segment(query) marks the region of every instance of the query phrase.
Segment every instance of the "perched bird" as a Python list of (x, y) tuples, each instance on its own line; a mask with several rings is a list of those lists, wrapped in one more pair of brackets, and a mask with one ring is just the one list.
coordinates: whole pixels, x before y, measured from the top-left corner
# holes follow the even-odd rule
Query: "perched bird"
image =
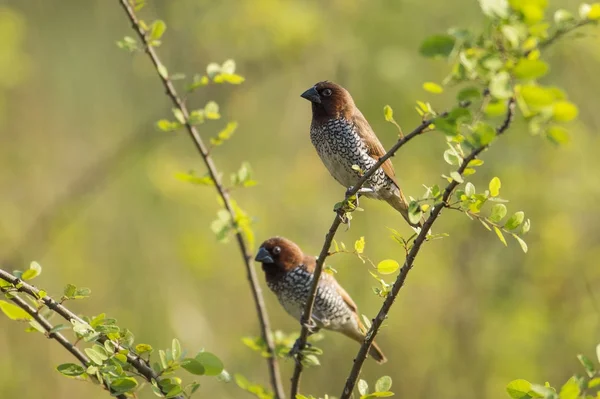
[[(321, 81), (300, 95), (312, 103), (312, 122), (310, 128), (310, 136), (320, 158), (333, 177), (341, 184), (348, 189), (355, 185), (361, 176), (361, 171), (365, 172), (373, 166), (386, 152), (384, 148), (369, 124), (355, 104), (349, 92), (337, 84), (327, 81)], [(397, 181), (392, 163), (389, 158), (368, 180), (365, 184), (366, 189), (359, 192), (369, 198), (384, 200), (400, 213), (412, 227), (421, 227), (423, 223), (412, 223), (408, 216), (408, 204)], [(361, 170), (353, 170), (353, 165), (357, 165)]]
[[(255, 260), (261, 262), (268, 286), (276, 295), (280, 303), (290, 315), (300, 321), (306, 304), (313, 279), (316, 262), (316, 257), (305, 255), (295, 243), (283, 237), (274, 237), (263, 242), (257, 253)], [(323, 273), (320, 278), (312, 315), (312, 320), (316, 326), (313, 332), (321, 328), (339, 332), (360, 343), (364, 341), (366, 329), (361, 322), (357, 311), (357, 307), (346, 291), (342, 288), (333, 276), (327, 273)], [(370, 349), (370, 355), (379, 363), (383, 363), (387, 360), (377, 345), (373, 343)]]

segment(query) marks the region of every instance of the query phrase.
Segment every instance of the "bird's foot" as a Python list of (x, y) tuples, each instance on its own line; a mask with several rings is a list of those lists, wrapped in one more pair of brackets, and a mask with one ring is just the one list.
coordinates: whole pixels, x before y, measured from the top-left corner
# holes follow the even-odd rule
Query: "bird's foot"
[(300, 338), (298, 338), (288, 353), (287, 357), (292, 357), (296, 359), (297, 362), (300, 361), (300, 357), (301, 353), (305, 348), (313, 346), (309, 342), (305, 342), (304, 345), (301, 345)]
[[(372, 188), (366, 187), (361, 187), (357, 192), (357, 197), (361, 195), (366, 194), (374, 193), (374, 191)], [(347, 198), (354, 189), (354, 187), (353, 186), (349, 186), (346, 191), (345, 195)]]

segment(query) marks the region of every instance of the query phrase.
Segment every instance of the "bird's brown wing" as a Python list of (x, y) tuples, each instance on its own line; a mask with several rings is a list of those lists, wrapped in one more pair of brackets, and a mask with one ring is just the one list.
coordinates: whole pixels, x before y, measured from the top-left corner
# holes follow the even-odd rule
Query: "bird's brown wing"
[[(376, 160), (378, 160), (386, 153), (385, 149), (379, 140), (368, 122), (364, 117), (360, 111), (357, 108), (353, 120), (357, 128), (357, 132), (367, 147), (369, 155)], [(388, 159), (383, 163), (381, 167), (386, 175), (395, 183), (398, 188), (400, 187), (396, 179), (395, 173), (392, 162)]]

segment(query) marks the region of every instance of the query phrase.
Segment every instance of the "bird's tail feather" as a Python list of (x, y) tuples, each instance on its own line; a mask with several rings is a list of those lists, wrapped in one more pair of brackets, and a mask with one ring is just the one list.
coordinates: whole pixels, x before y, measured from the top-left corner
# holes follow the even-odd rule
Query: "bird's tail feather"
[[(357, 315), (355, 315), (358, 326), (358, 330), (355, 325), (347, 324), (347, 328), (339, 331), (345, 335), (361, 344), (364, 342), (366, 329), (363, 324), (359, 320)], [(371, 347), (369, 351), (369, 355), (379, 364), (385, 363), (387, 359), (379, 347), (375, 342), (372, 342)]]
[(373, 342), (370, 349), (369, 353), (370, 355), (377, 363), (382, 364), (388, 361), (387, 360), (387, 359), (383, 353), (375, 342)]
[(413, 227), (422, 227), (425, 220), (423, 216), (418, 223), (411, 223), (408, 212), (408, 203), (402, 193), (400, 191), (399, 195), (394, 195), (386, 198), (386, 202), (399, 212), (409, 224)]

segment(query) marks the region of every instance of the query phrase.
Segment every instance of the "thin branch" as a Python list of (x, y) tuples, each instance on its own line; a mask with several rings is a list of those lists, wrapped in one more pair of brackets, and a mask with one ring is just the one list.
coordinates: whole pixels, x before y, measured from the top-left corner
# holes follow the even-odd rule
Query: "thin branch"
[[(557, 40), (561, 39), (565, 35), (579, 28), (592, 23), (596, 21), (587, 19), (583, 19), (572, 25), (568, 27), (556, 30), (551, 36), (544, 40), (540, 42), (536, 48), (540, 50), (552, 44)], [(526, 52), (525, 55), (528, 55), (533, 49)]]
[[(154, 66), (168, 96), (174, 105), (183, 115), (185, 122), (185, 127), (196, 148), (200, 154), (206, 166), (218, 193), (221, 198), (233, 224), (236, 224), (236, 214), (233, 208), (228, 192), (222, 185), (219, 174), (206, 146), (196, 128), (189, 121), (189, 112), (185, 104), (181, 99), (171, 81), (166, 73), (161, 73), (164, 67), (156, 53), (146, 37), (147, 32), (141, 26), (128, 0), (119, 0), (140, 40), (143, 44), (146, 52)], [(260, 324), (262, 338), (266, 344), (269, 355), (267, 360), (271, 382), (276, 398), (281, 399), (285, 397), (273, 341), (268, 317), (261, 290), (252, 261), (252, 257), (241, 232), (236, 228), (235, 235), (245, 266)]]
[[(20, 297), (13, 294), (9, 299), (19, 307), (30, 315), (45, 331), (45, 335), (50, 339), (54, 339), (69, 352), (86, 368), (91, 364), (90, 359), (66, 338), (65, 336), (58, 332), (52, 332), (53, 326), (40, 314), (38, 310), (34, 308)], [(12, 279), (20, 281), (13, 276), (3, 270), (0, 269), (0, 278), (10, 283)], [(115, 397), (121, 399), (127, 399), (126, 394), (120, 394)], [(103, 381), (104, 388), (110, 392), (110, 388), (107, 383)], [(94, 375), (90, 375), (90, 377), (97, 380), (97, 379)]]
[[(93, 330), (91, 326), (81, 318), (60, 303), (56, 301), (49, 296), (40, 297), (38, 289), (5, 271), (0, 268), (0, 279), (8, 282), (12, 284), (18, 292), (21, 292), (41, 301), (51, 310), (58, 314), (66, 320), (70, 322), (74, 320), (88, 327)], [(127, 362), (134, 368), (149, 382), (156, 381), (158, 384), (160, 377), (145, 360), (138, 356), (131, 353), (131, 352), (114, 341), (111, 341), (114, 345), (117, 351), (123, 350), (127, 352)], [(102, 334), (98, 337), (98, 341), (103, 344), (110, 339)], [(178, 395), (173, 399), (184, 399), (184, 395)], [(74, 349), (78, 350), (75, 346)], [(86, 361), (89, 363), (89, 359)]]
[[(334, 237), (342, 221), (341, 216), (337, 214), (326, 236), (315, 267), (313, 281), (301, 320), (302, 330), (297, 345), (300, 351), (305, 347), (309, 332), (309, 321), (311, 320), (318, 284), (322, 271), (324, 262), (328, 255)], [(417, 136), (422, 133), (433, 123), (433, 119), (422, 121), (419, 126), (406, 136), (401, 137), (391, 149), (383, 156), (367, 171), (366, 171), (353, 188), (346, 193), (345, 201), (356, 194), (364, 184), (381, 166), (384, 162), (390, 158), (404, 145)], [(301, 361), (297, 360), (291, 382), (291, 398), (295, 398), (299, 390), (300, 378), (303, 368)], [(447, 115), (446, 111), (438, 117), (443, 117)]]
[[(397, 278), (392, 287), (391, 291), (386, 298), (380, 310), (375, 318), (357, 355), (341, 396), (340, 399), (348, 399), (351, 395), (368, 352), (378, 332), (406, 279), (408, 273), (412, 268), (416, 257), (422, 245), (426, 240), (428, 232), (440, 214), (441, 210), (446, 206), (449, 199), (454, 190), (460, 183), (454, 180), (448, 184), (444, 191), (441, 202), (434, 207), (415, 240), (413, 246), (408, 254)], [(504, 133), (508, 128), (513, 120), (515, 104), (514, 98), (511, 98), (508, 103), (508, 110), (504, 121), (496, 130), (498, 136)], [(489, 143), (475, 149), (464, 159), (457, 171), (461, 176), (468, 165), (472, 161), (482, 152), (489, 147)]]

